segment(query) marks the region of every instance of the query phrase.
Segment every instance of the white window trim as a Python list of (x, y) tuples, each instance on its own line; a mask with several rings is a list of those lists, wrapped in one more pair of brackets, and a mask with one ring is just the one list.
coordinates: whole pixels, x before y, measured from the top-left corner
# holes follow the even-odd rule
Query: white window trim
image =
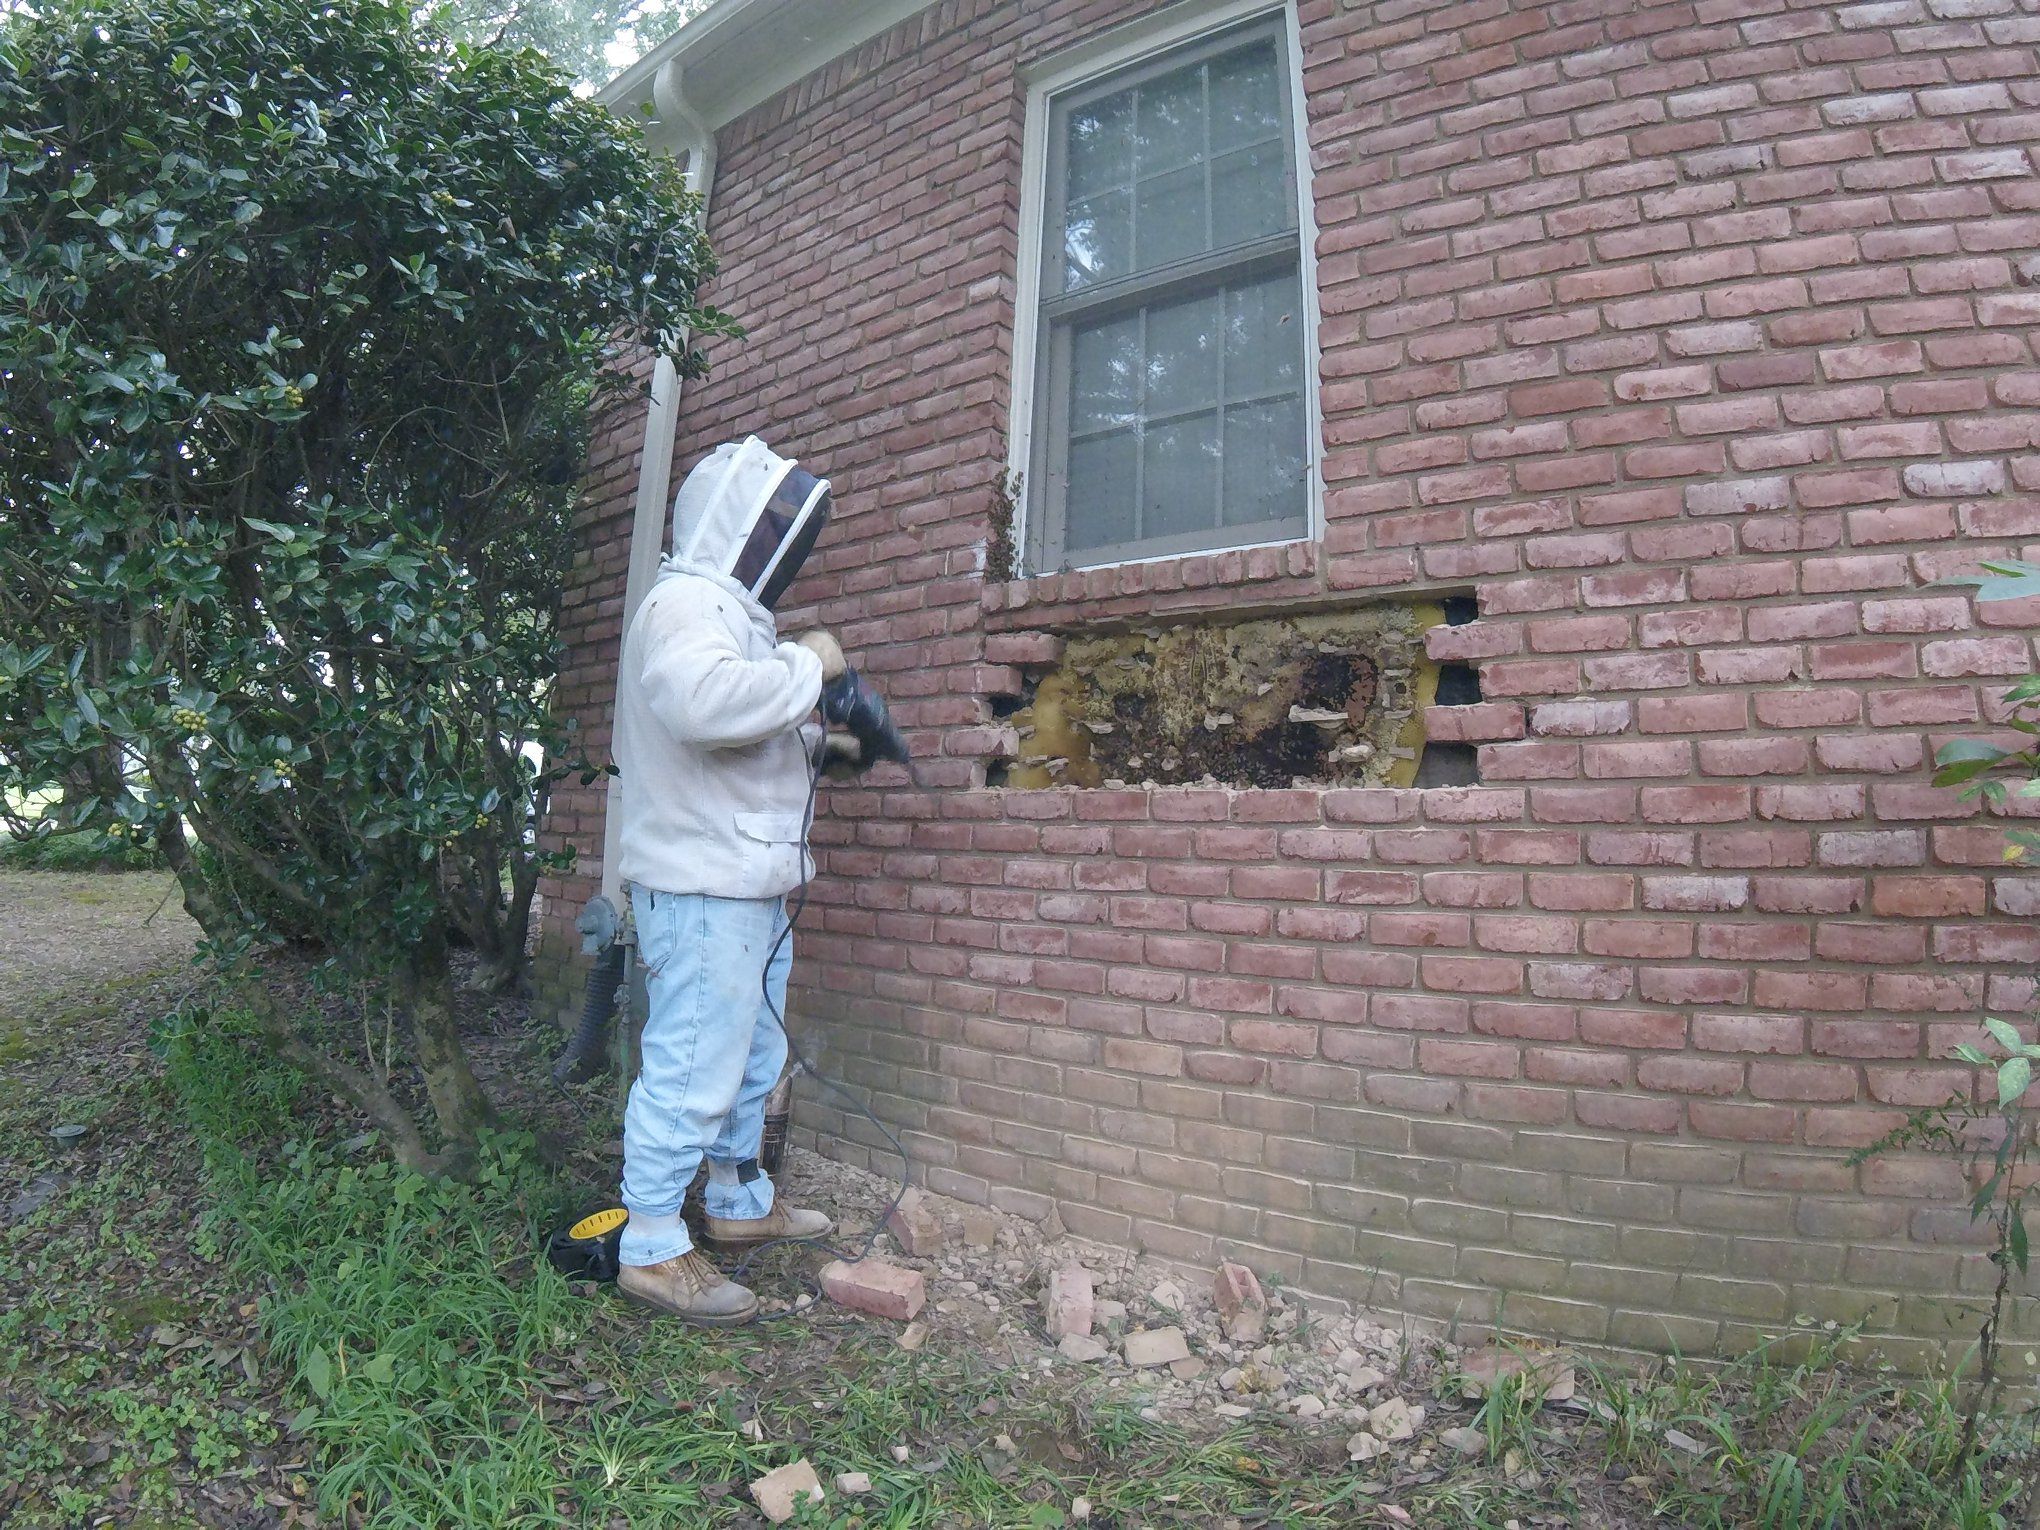
[[(1007, 472), (1022, 479), (1022, 491), (1011, 535), (1022, 579), (1058, 572), (1025, 568), (1036, 488), (1029, 480), (1033, 456), (1047, 188), (1053, 97), (1154, 56), (1246, 21), (1282, 17), (1290, 76), (1303, 314), (1307, 475), (1307, 528), (1301, 537), (1217, 548), (1195, 556), (1322, 541), (1324, 529), (1324, 483), (1320, 329), (1314, 185), (1303, 78), (1301, 30), (1295, 0), (1185, 0), (1139, 20), (1115, 28), (1029, 71), (1021, 182), (1020, 242), (1012, 351)], [(1176, 552), (1082, 565), (1086, 569), (1177, 560), (1187, 555)]]

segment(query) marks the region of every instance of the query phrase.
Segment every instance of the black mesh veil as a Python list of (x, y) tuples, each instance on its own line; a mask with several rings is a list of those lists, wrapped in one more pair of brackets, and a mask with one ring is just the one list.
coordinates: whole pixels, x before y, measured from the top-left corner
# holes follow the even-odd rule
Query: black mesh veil
[(791, 584), (830, 518), (832, 502), (828, 484), (795, 466), (785, 474), (762, 509), (730, 571), (766, 608), (771, 609)]

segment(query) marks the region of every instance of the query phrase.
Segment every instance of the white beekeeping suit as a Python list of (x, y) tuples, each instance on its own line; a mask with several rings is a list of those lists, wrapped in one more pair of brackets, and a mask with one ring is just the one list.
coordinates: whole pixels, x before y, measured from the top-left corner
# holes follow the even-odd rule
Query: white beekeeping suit
[(803, 843), (813, 741), (800, 728), (820, 699), (824, 663), (810, 648), (779, 640), (771, 607), (791, 583), (831, 513), (830, 487), (753, 437), (720, 447), (689, 473), (675, 501), (673, 552), (624, 638), (617, 690), (613, 751), (619, 772), (623, 880), (660, 891), (740, 898), (779, 897), (796, 887), (809, 871)]

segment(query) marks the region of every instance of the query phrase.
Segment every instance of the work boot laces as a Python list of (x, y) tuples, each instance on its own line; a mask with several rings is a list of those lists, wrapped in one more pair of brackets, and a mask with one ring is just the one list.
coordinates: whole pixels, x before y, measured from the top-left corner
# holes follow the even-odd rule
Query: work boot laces
[(696, 1293), (704, 1292), (721, 1283), (724, 1277), (711, 1260), (697, 1250), (691, 1250), (676, 1260), (680, 1282)]

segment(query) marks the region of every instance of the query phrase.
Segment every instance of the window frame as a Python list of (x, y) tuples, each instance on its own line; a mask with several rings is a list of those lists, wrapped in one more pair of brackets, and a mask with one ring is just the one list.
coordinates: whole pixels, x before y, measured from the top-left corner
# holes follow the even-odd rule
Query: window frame
[[(1008, 467), (1022, 482), (1014, 537), (1024, 565), (1021, 577), (1316, 540), (1323, 534), (1323, 483), (1314, 213), (1296, 10), (1288, 0), (1209, 0), (1177, 6), (1116, 29), (1059, 58), (1030, 78), (1026, 148), (1023, 164), (1020, 269), (1016, 297)], [(1066, 552), (1065, 485), (1051, 469), (1059, 454), (1066, 463), (1072, 320), (1143, 308), (1176, 292), (1211, 287), (1216, 274), (1246, 279), (1294, 270), (1300, 286), (1300, 355), (1306, 491), (1302, 526), (1291, 519), (1228, 526)], [(1069, 292), (1061, 292), (1066, 138), (1054, 130), (1072, 110), (1229, 50), (1259, 33), (1275, 43), (1286, 130), (1281, 140), (1294, 199), (1294, 230)]]

